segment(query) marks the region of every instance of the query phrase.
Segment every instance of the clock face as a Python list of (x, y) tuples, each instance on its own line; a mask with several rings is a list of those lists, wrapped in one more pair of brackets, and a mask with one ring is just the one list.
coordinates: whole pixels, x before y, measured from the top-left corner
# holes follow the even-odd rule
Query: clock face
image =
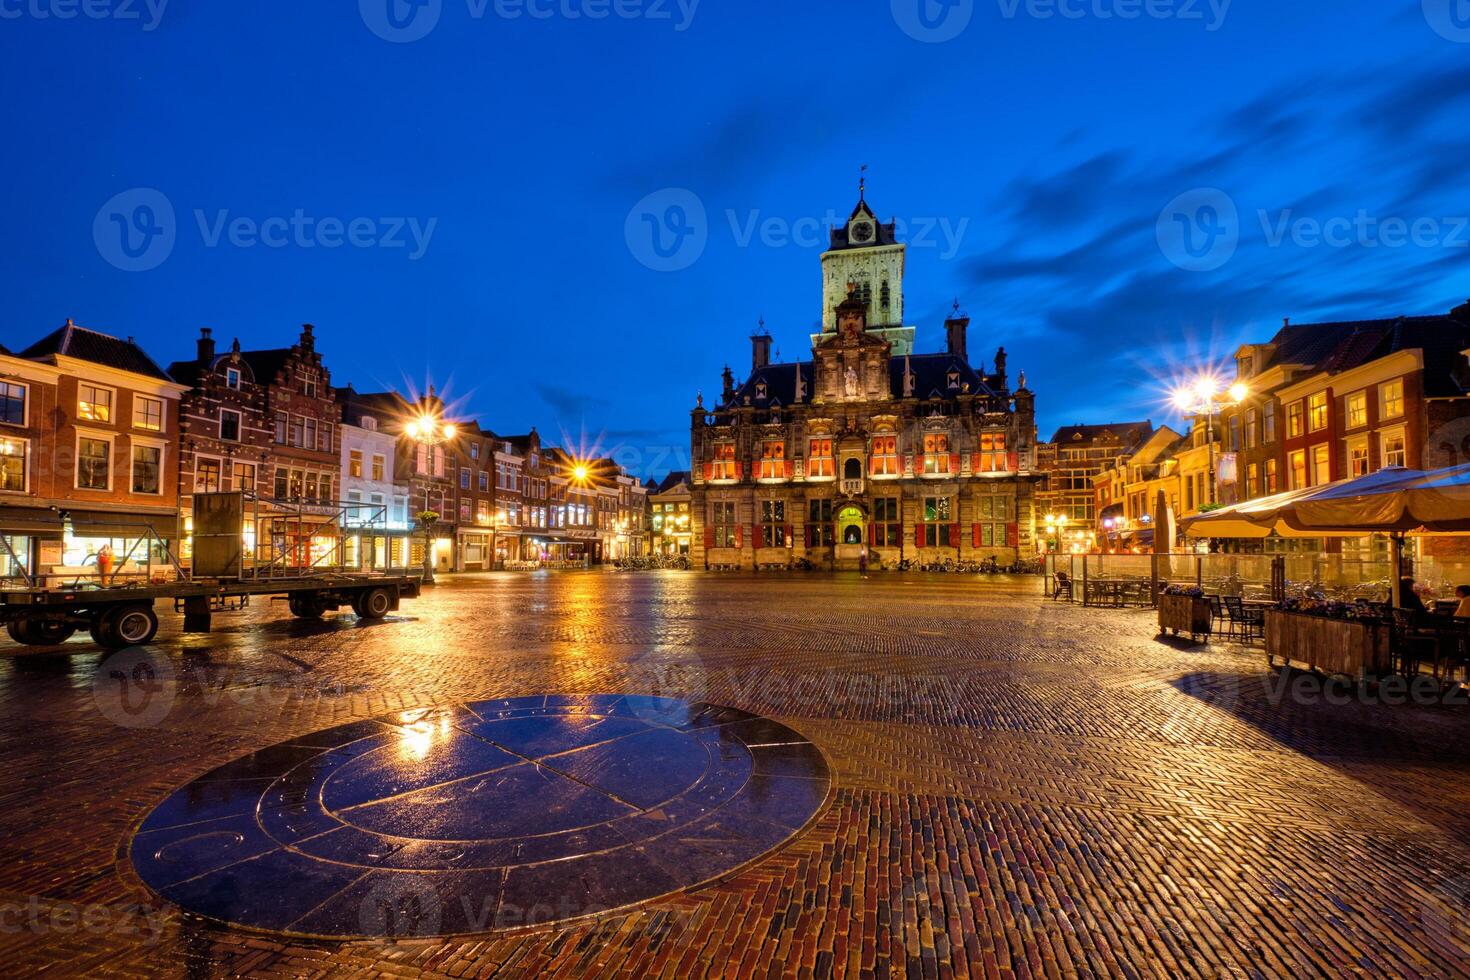
[(851, 236), (854, 241), (861, 243), (865, 243), (872, 240), (874, 235), (873, 225), (865, 221), (856, 223), (852, 227)]

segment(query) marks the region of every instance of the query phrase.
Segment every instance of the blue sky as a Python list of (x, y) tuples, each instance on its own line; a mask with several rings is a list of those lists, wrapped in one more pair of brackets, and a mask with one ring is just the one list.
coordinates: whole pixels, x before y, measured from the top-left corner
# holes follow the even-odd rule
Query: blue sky
[[(876, 211), (909, 224), (908, 313), (924, 350), (941, 346), (943, 314), (957, 296), (973, 318), (970, 349), (987, 360), (1002, 343), (1036, 392), (1043, 438), (1061, 424), (1166, 416), (1170, 379), (1294, 321), (1443, 311), (1470, 296), (1470, 202), (1463, 193), (1470, 97), (1470, 3), (1465, 0), (1151, 0), (743, 0), (390, 0), (330, 3), (88, 0), (0, 0), (5, 234), (0, 239), (6, 346), (24, 345), (66, 319), (138, 339), (162, 362), (189, 356), (199, 326), (255, 347), (284, 346), (312, 321), (337, 382), (368, 388), (436, 383), (491, 428), (595, 442), (646, 473), (686, 458), (688, 415), (697, 391), (717, 392), (721, 366), (749, 369), (748, 336), (763, 315), (784, 357), (802, 356), (820, 308), (818, 221), (850, 211), (863, 164)], [(647, 227), (689, 201), (683, 214), (692, 245), (667, 261), (651, 250)]]

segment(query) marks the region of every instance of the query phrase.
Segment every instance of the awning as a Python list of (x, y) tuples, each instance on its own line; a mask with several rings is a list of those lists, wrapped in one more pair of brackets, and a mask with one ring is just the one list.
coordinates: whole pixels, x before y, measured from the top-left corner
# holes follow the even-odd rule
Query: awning
[(153, 536), (167, 540), (177, 540), (179, 536), (179, 524), (177, 513), (154, 513), (138, 512), (128, 513), (78, 510), (69, 510), (73, 534), (77, 537), (110, 537), (141, 538)]
[(13, 506), (0, 506), (0, 533), (23, 535), (60, 539), (63, 531), (61, 516), (58, 512), (49, 508), (32, 508)]

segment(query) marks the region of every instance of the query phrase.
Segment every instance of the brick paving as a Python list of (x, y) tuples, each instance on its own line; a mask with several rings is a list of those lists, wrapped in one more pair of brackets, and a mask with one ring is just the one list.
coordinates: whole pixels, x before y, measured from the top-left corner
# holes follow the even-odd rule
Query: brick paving
[[(135, 664), (105, 658), (79, 638), (60, 652), (0, 656), (0, 967), (6, 975), (358, 977), (615, 976), (1010, 976), (1470, 976), (1470, 706), (1395, 706), (1282, 692), (1259, 652), (1223, 644), (1198, 649), (1156, 639), (1148, 611), (1085, 610), (1043, 601), (1035, 581), (955, 577), (802, 577), (579, 573), (542, 577), (472, 576), (445, 583), (386, 623), (360, 626), (349, 616), (306, 625), (265, 604), (226, 620), (212, 637), (183, 637), (168, 615), (153, 656), (164, 676), (150, 702), (122, 701), (112, 672)], [(707, 699), (780, 720), (818, 744), (833, 767), (830, 804), (803, 835), (722, 881), (581, 924), (449, 940), (317, 944), (213, 927), (163, 904), (142, 886), (124, 858), (131, 829), (176, 787), (252, 750), (361, 718), (481, 698), (627, 691)]]

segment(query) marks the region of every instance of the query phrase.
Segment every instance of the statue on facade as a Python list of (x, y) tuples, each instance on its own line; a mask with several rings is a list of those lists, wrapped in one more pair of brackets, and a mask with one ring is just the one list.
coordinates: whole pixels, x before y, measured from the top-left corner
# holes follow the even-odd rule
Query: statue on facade
[(850, 366), (847, 369), (845, 379), (845, 387), (847, 398), (856, 398), (859, 394), (859, 377), (854, 367)]

